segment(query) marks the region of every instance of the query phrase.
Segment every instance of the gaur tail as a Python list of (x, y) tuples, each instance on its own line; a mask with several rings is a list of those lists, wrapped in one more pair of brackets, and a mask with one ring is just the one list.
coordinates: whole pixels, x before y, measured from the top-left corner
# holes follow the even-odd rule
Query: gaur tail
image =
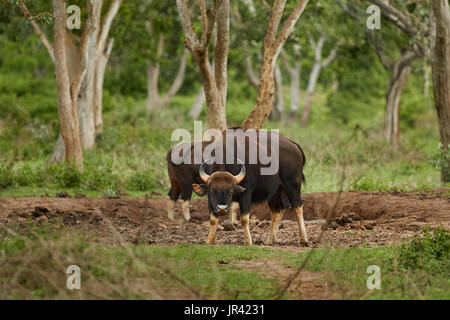
[[(303, 157), (303, 166), (304, 166), (306, 162), (306, 158), (304, 153), (302, 149), (299, 144), (298, 144), (294, 141), (290, 140), (291, 142), (297, 146), (301, 153)], [(302, 182), (305, 186), (306, 185), (306, 181), (303, 171), (302, 173)]]

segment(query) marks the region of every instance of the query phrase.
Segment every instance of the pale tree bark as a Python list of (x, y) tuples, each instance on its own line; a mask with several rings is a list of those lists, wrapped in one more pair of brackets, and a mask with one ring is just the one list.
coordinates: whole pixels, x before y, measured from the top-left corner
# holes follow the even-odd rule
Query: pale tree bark
[(272, 8), (272, 12), (266, 32), (263, 45), (263, 56), (259, 79), (258, 96), (254, 107), (252, 111), (242, 124), (243, 129), (246, 130), (251, 128), (255, 129), (259, 129), (263, 126), (270, 114), (272, 107), (272, 99), (274, 95), (274, 76), (276, 61), (281, 50), (286, 40), (292, 32), (295, 25), (306, 7), (308, 0), (299, 0), (284, 24), (279, 34), (277, 33), (285, 6), (287, 0), (275, 0)]
[(281, 70), (279, 66), (276, 66), (275, 69), (274, 82), (275, 80), (275, 99), (274, 104), (275, 108), (273, 108), (271, 115), (274, 115), (274, 119), (275, 118), (279, 120), (284, 120), (284, 105), (283, 92), (282, 75)]
[(82, 169), (83, 165), (82, 149), (79, 134), (79, 126), (77, 112), (77, 101), (78, 87), (71, 86), (67, 64), (65, 40), (66, 32), (66, 1), (62, 0), (53, 0), (54, 16), (54, 48), (53, 48), (55, 67), (55, 71), (58, 95), (58, 111), (61, 129), (62, 138), (66, 146), (65, 158), (66, 162), (73, 162), (78, 168)]
[[(149, 111), (160, 108), (165, 105), (174, 97), (181, 87), (184, 79), (189, 54), (189, 50), (184, 49), (180, 62), (177, 73), (168, 91), (162, 96), (160, 95), (158, 86), (159, 80), (160, 63), (158, 61), (154, 62), (148, 60), (147, 63), (148, 94), (147, 105), (147, 110)], [(164, 50), (165, 37), (160, 33), (158, 41), (156, 56), (158, 60), (162, 57)], [(150, 35), (152, 34), (151, 26), (148, 26), (148, 30)]]
[(100, 53), (95, 76), (95, 81), (94, 104), (94, 117), (95, 135), (97, 136), (103, 132), (103, 116), (102, 110), (103, 102), (103, 87), (104, 77), (107, 65), (112, 49), (114, 43), (114, 39), (110, 38), (107, 45), (106, 50)]
[(423, 93), (426, 98), (429, 98), (430, 94), (430, 90), (432, 83), (432, 69), (430, 64), (426, 61), (424, 63), (423, 69), (424, 67), (424, 93)]
[(335, 46), (330, 52), (327, 58), (323, 59), (322, 56), (323, 47), (325, 43), (326, 39), (326, 35), (321, 35), (317, 41), (311, 36), (309, 36), (309, 40), (310, 44), (314, 51), (315, 57), (312, 69), (310, 73), (307, 87), (304, 107), (300, 124), (302, 128), (305, 128), (309, 119), (313, 98), (317, 83), (322, 69), (327, 67), (335, 58), (338, 50), (338, 45)]
[(448, 155), (450, 151), (450, 12), (449, 5), (447, 0), (431, 0), (431, 38), (432, 68), (433, 88), (438, 119), (440, 137), (444, 152), (447, 153), (447, 157), (444, 156), (441, 160), (441, 180), (443, 184), (450, 183), (450, 159)]
[(280, 55), (284, 68), (289, 75), (290, 79), (290, 93), (291, 97), (290, 108), (290, 119), (296, 119), (298, 115), (300, 100), (300, 86), (301, 72), (300, 53), (301, 47), (296, 45), (295, 52), (295, 60), (292, 65), (289, 63), (288, 58), (283, 49), (280, 54)]
[[(230, 0), (223, 0), (222, 4), (219, 7), (216, 14), (216, 37), (214, 55), (214, 74), (219, 96), (222, 100), (222, 104), (225, 110), (227, 98), (227, 77), (228, 57), (230, 38)], [(225, 128), (226, 126), (226, 118), (225, 120)]]
[(205, 102), (205, 93), (203, 87), (201, 87), (192, 107), (189, 113), (189, 115), (192, 119), (197, 120), (200, 115), (201, 112), (204, 104)]
[(259, 79), (254, 70), (251, 56), (249, 52), (248, 43), (247, 39), (242, 41), (242, 46), (244, 54), (244, 59), (246, 74), (247, 78), (249, 82), (253, 87), (258, 88), (259, 84)]
[[(227, 72), (227, 62), (228, 56), (230, 9), (229, 0), (216, 0), (212, 9), (207, 10), (206, 5), (204, 0), (198, 0), (200, 8), (202, 20), (202, 32), (200, 40), (194, 31), (188, 7), (185, 0), (177, 0), (177, 7), (179, 14), (185, 37), (185, 45), (191, 52), (199, 68), (202, 80), (206, 101), (209, 127), (223, 130), (227, 128), (225, 106), (226, 108)], [(214, 54), (215, 72), (213, 69), (209, 57), (209, 46), (216, 23), (217, 23), (217, 30), (216, 34), (218, 39)]]
[(95, 91), (95, 81), (96, 67), (98, 62), (97, 43), (100, 32), (100, 25), (102, 5), (102, 1), (93, 1), (88, 6), (88, 17), (85, 28), (89, 31), (83, 33), (82, 37), (86, 39), (87, 44), (83, 51), (80, 50), (80, 54), (86, 56), (87, 63), (86, 70), (86, 75), (80, 90), (78, 102), (78, 114), (80, 121), (80, 137), (83, 149), (90, 149), (93, 147), (95, 140), (95, 131), (94, 108), (93, 104)]
[(385, 127), (385, 131), (384, 135), (386, 140), (396, 148), (399, 144), (399, 122), (400, 100), (401, 95), (407, 82), (409, 76), (411, 72), (411, 66), (407, 65), (397, 72), (397, 74), (391, 78), (388, 89), (386, 97)]

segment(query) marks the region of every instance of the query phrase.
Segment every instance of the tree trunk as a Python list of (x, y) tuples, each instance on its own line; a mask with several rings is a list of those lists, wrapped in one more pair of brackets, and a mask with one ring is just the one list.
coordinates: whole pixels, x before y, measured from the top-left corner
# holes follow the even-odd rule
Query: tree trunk
[(205, 94), (208, 117), (208, 122), (209, 128), (216, 128), (220, 130), (224, 130), (227, 128), (226, 119), (225, 107), (222, 102), (224, 102), (223, 97), (218, 91), (214, 77), (214, 73), (212, 69), (211, 65), (207, 56), (203, 58), (200, 58), (198, 64), (202, 78), (202, 81)]
[(296, 62), (291, 74), (290, 72), (291, 85), (290, 92), (291, 92), (291, 96), (290, 113), (292, 118), (296, 119), (298, 114), (300, 101), (300, 95), (299, 97), (300, 89), (300, 74), (301, 70), (300, 63)]
[(66, 147), (65, 158), (67, 163), (73, 162), (77, 167), (82, 168), (82, 151), (79, 133), (79, 127), (77, 114), (76, 91), (72, 97), (67, 64), (65, 40), (66, 32), (66, 1), (60, 0), (54, 0), (53, 3), (55, 20), (54, 21), (54, 45), (55, 71), (58, 95), (58, 111), (60, 122), (62, 139), (63, 139)]
[(284, 104), (283, 93), (282, 76), (281, 69), (277, 66), (275, 69), (275, 95), (276, 93), (275, 100), (275, 105), (274, 103), (275, 108), (271, 108), (273, 109), (272, 114), (274, 114), (276, 119), (281, 120), (285, 119), (284, 118)]
[[(147, 110), (149, 111), (159, 106), (159, 97), (158, 82), (159, 76), (160, 66), (159, 62), (147, 61), (147, 71), (148, 87), (148, 91)], [(156, 55), (157, 59), (161, 58), (163, 53), (164, 45), (164, 35), (160, 34), (159, 36)]]
[(148, 95), (147, 102), (147, 108), (146, 106), (147, 111), (150, 111), (154, 109), (158, 106), (159, 102), (158, 84), (159, 72), (159, 64), (155, 64), (149, 61), (147, 61), (147, 91)]
[(103, 132), (102, 104), (104, 76), (106, 68), (114, 42), (114, 39), (110, 39), (107, 46), (106, 50), (101, 53), (98, 61), (97, 68), (95, 76), (95, 87), (93, 104), (94, 112), (94, 118), (95, 138)]
[(432, 68), (433, 87), (439, 126), (440, 137), (443, 148), (443, 156), (441, 160), (441, 180), (443, 184), (450, 183), (450, 158), (449, 154), (450, 150), (450, 14), (449, 5), (447, 0), (431, 0), (431, 23), (432, 27), (431, 34)]
[(201, 87), (199, 92), (193, 105), (189, 113), (189, 115), (192, 119), (197, 120), (200, 115), (201, 112), (204, 104), (205, 102), (205, 95), (203, 87)]
[(260, 83), (258, 89), (258, 96), (254, 107), (252, 111), (245, 121), (243, 122), (242, 127), (246, 130), (251, 128), (256, 129), (260, 129), (265, 122), (269, 116), (272, 108), (272, 100), (274, 93), (274, 78), (273, 57), (268, 59), (270, 60), (267, 62), (263, 61), (260, 76)]
[(290, 110), (290, 119), (293, 120), (297, 119), (298, 114), (300, 99), (299, 92), (300, 94), (300, 84), (301, 68), (301, 64), (299, 61), (301, 58), (301, 45), (294, 45), (295, 52), (295, 56), (294, 54), (295, 61), (292, 67), (289, 63), (285, 52), (282, 50), (280, 55), (282, 63), (290, 78), (290, 93), (291, 97)]
[(222, 3), (216, 15), (216, 25), (217, 29), (214, 56), (214, 74), (218, 92), (223, 108), (222, 112), (225, 119), (225, 125), (224, 129), (226, 129), (226, 118), (225, 109), (227, 98), (227, 75), (228, 57), (230, 37), (230, 0), (222, 0)]
[(305, 103), (301, 121), (301, 128), (305, 128), (309, 119), (312, 102), (313, 97), (317, 83), (320, 73), (322, 66), (321, 62), (319, 61), (315, 61), (311, 72), (309, 78), (307, 90), (305, 99)]
[(385, 138), (389, 143), (395, 147), (399, 145), (399, 121), (400, 99), (405, 86), (407, 82), (409, 76), (411, 72), (411, 67), (408, 65), (399, 70), (397, 74), (394, 74), (392, 79), (390, 81), (388, 89), (386, 96), (386, 105), (384, 134)]

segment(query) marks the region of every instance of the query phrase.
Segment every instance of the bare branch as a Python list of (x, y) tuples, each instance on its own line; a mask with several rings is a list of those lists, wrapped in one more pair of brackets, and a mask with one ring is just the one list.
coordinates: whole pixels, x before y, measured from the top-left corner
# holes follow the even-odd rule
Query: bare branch
[(276, 40), (275, 45), (275, 55), (277, 56), (285, 42), (293, 30), (295, 25), (302, 14), (309, 0), (299, 0), (299, 1), (291, 13), (286, 21), (285, 21), (282, 29)]
[(204, 50), (208, 45), (210, 40), (210, 36), (208, 40), (208, 33), (210, 33), (205, 31), (210, 29), (208, 27), (209, 25), (208, 20), (208, 16), (206, 6), (204, 0), (196, 0), (196, 1), (200, 8), (202, 24), (202, 28), (201, 45)]
[(162, 99), (162, 104), (166, 104), (179, 90), (183, 82), (186, 69), (187, 62), (189, 55), (189, 50), (185, 48), (183, 51), (183, 55), (182, 55), (180, 64), (178, 70), (177, 74), (170, 88)]
[(216, 85), (220, 95), (223, 100), (223, 105), (226, 105), (227, 83), (227, 75), (228, 55), (230, 39), (230, 0), (221, 0), (219, 6), (220, 7), (215, 8), (216, 15), (217, 33), (217, 38), (214, 55), (214, 62), (215, 66), (214, 69)]
[(260, 82), (254, 71), (254, 70), (251, 57), (249, 51), (248, 46), (248, 42), (249, 41), (245, 40), (242, 43), (242, 45), (244, 53), (245, 65), (247, 77), (251, 85), (257, 88), (258, 87)]
[(122, 0), (114, 0), (112, 4), (111, 4), (107, 13), (102, 22), (101, 32), (100, 33), (98, 45), (99, 48), (102, 52), (106, 50), (107, 40), (112, 23), (119, 10)]
[[(53, 63), (55, 62), (54, 52), (53, 47), (48, 40), (46, 36), (40, 27), (34, 20), (30, 20), (30, 22), (34, 30), (40, 39), (42, 43), (48, 52)], [(26, 5), (23, 0), (19, 0), (18, 4), (24, 15), (26, 19), (28, 19), (33, 16), (32, 15), (28, 9)]]
[(322, 67), (327, 67), (336, 57), (339, 46), (339, 44), (337, 44), (331, 51), (327, 58), (322, 62)]
[(266, 32), (264, 43), (265, 50), (270, 49), (273, 45), (275, 43), (275, 39), (285, 6), (286, 2), (286, 0), (275, 0), (272, 9), (272, 13)]
[(283, 50), (281, 50), (280, 55), (281, 60), (284, 67), (287, 72), (292, 76), (293, 72), (295, 72), (295, 68), (292, 67), (289, 63), (288, 58), (285, 51)]
[(374, 50), (378, 57), (379, 57), (380, 61), (385, 69), (389, 71), (392, 67), (392, 61), (390, 61), (388, 57), (385, 53), (383, 47), (381, 43), (381, 40), (376, 39), (375, 35), (374, 35), (373, 31), (368, 31), (367, 33), (366, 31), (366, 36), (369, 43)]
[(180, 20), (186, 38), (185, 43), (186, 47), (190, 49), (193, 53), (198, 47), (199, 49), (200, 44), (199, 40), (193, 28), (191, 19), (189, 14), (189, 10), (186, 3), (186, 0), (178, 0), (176, 1), (178, 12), (179, 12)]
[(308, 33), (307, 31), (307, 35), (308, 41), (310, 45), (313, 49), (315, 52), (316, 50), (317, 44), (314, 38), (309, 31)]

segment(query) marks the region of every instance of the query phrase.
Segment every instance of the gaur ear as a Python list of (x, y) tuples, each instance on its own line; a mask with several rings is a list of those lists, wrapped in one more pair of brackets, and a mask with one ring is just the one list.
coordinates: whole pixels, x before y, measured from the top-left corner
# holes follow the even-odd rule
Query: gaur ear
[(199, 196), (203, 196), (207, 193), (208, 189), (208, 185), (206, 184), (192, 184), (193, 191)]
[(238, 194), (243, 192), (247, 189), (241, 186), (237, 185), (234, 187), (234, 193)]

